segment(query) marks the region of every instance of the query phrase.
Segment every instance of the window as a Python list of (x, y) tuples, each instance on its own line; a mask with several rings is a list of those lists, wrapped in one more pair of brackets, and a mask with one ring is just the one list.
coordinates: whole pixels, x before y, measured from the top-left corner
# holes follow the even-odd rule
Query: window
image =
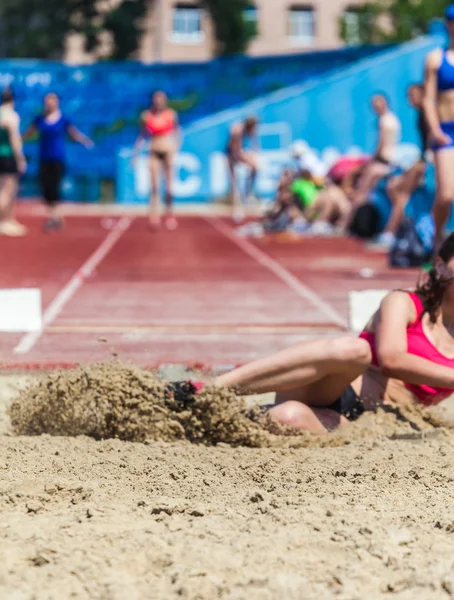
[(292, 42), (301, 45), (309, 46), (314, 44), (315, 40), (315, 10), (310, 6), (294, 6), (289, 9), (288, 18), (288, 34)]
[(178, 4), (174, 6), (173, 13), (173, 22), (171, 40), (177, 43), (200, 43), (204, 38), (204, 33), (202, 30), (202, 20), (203, 12), (201, 8), (193, 5)]
[(258, 35), (258, 13), (257, 9), (254, 5), (250, 5), (245, 8), (243, 13), (243, 17), (250, 31), (252, 36), (255, 37)]
[(357, 45), (361, 44), (360, 27), (360, 22), (361, 18), (359, 12), (353, 9), (349, 9), (344, 12), (343, 17), (343, 38), (348, 45)]

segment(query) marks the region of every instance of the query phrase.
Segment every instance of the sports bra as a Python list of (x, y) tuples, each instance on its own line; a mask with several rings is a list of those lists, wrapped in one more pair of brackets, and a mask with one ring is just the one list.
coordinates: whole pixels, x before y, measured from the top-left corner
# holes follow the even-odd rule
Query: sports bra
[[(407, 353), (421, 357), (436, 364), (449, 367), (454, 369), (454, 358), (449, 358), (442, 354), (428, 338), (425, 333), (423, 328), (422, 317), (424, 309), (421, 299), (414, 293), (409, 293), (409, 295), (415, 305), (417, 316), (415, 321), (407, 327)], [(452, 395), (454, 389), (442, 388), (425, 385), (419, 385), (409, 384), (404, 382), (406, 387), (416, 396), (421, 403), (427, 406), (437, 404)], [(372, 364), (378, 367), (375, 333), (369, 332), (362, 332), (359, 337), (369, 342), (372, 354)]]
[(155, 113), (150, 111), (146, 115), (144, 122), (147, 131), (152, 135), (165, 135), (174, 131), (176, 126), (175, 114), (172, 109), (166, 109), (161, 112)]
[(449, 62), (447, 55), (447, 49), (443, 50), (443, 55), (442, 62), (438, 71), (438, 75), (437, 82), (438, 91), (442, 92), (447, 91), (454, 90), (454, 65)]

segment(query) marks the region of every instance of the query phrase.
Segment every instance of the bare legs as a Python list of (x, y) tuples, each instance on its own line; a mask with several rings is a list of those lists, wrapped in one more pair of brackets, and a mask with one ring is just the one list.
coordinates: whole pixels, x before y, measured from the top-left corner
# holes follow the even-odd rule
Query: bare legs
[(317, 431), (322, 431), (344, 422), (337, 413), (328, 409), (354, 380), (361, 376), (367, 369), (371, 362), (370, 346), (364, 340), (346, 337), (333, 340), (321, 340), (299, 344), (274, 355), (241, 367), (216, 379), (216, 385), (244, 389), (251, 393), (277, 392), (279, 404), (271, 410), (271, 414), (280, 422), (295, 427)]
[(426, 170), (424, 161), (420, 161), (407, 171), (401, 175), (391, 178), (387, 186), (387, 192), (392, 204), (391, 214), (385, 227), (384, 232), (394, 234), (396, 233), (403, 219), (405, 209), (413, 193), (418, 186)]
[(433, 215), (435, 223), (435, 243), (436, 249), (441, 242), (443, 238), (445, 227), (450, 215), (452, 202), (454, 198), (454, 148), (446, 148), (435, 152), (436, 179), (437, 189), (435, 201), (433, 209)]
[(257, 163), (257, 159), (255, 155), (251, 153), (241, 152), (239, 156), (228, 156), (228, 165), (231, 183), (232, 205), (232, 216), (234, 221), (241, 221), (244, 219), (243, 204), (236, 180), (236, 176), (235, 169), (237, 165), (241, 163), (246, 165), (249, 169), (249, 175), (245, 192), (248, 198), (253, 192), (258, 171)]
[(151, 192), (150, 205), (150, 225), (153, 227), (159, 227), (161, 223), (161, 201), (159, 193), (159, 188), (161, 169), (163, 170), (165, 181), (165, 206), (166, 206), (164, 219), (166, 227), (170, 230), (174, 230), (177, 226), (177, 222), (173, 214), (173, 152), (165, 152), (162, 157), (152, 153), (150, 157)]
[(12, 174), (0, 176), (0, 234), (4, 235), (17, 237), (25, 235), (27, 231), (25, 227), (14, 220), (12, 216), (12, 211), (15, 199), (16, 199), (18, 188), (18, 177)]

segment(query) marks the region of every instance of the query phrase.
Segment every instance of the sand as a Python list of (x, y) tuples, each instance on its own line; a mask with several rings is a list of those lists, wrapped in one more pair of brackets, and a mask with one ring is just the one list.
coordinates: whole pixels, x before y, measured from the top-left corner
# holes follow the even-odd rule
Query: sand
[[(368, 415), (342, 432), (320, 438), (275, 430), (247, 417), (243, 400), (228, 391), (220, 404), (210, 390), (188, 410), (165, 396), (162, 384), (154, 377), (129, 367), (118, 367), (115, 377), (106, 377), (112, 367), (100, 365), (65, 376), (54, 375), (21, 395), (12, 413), (19, 436), (13, 433), (7, 410), (25, 380), (17, 376), (0, 380), (0, 598), (16, 600), (83, 599), (121, 600), (182, 598), (206, 600), (221, 599), (434, 599), (454, 597), (454, 461), (454, 434), (448, 427), (438, 428), (429, 416), (418, 412), (403, 416), (393, 412)], [(73, 406), (68, 399), (88, 375), (92, 383)], [(141, 393), (147, 386), (154, 398), (147, 408)], [(53, 434), (27, 435), (54, 427)], [(100, 440), (106, 434), (125, 438)], [(448, 402), (443, 410), (450, 416), (453, 412)]]

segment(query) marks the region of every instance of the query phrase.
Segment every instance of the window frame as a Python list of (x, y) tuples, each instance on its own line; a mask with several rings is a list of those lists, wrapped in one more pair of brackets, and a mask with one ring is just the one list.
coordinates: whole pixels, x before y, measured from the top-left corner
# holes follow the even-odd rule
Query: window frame
[[(183, 3), (175, 3), (172, 8), (172, 28), (168, 38), (175, 44), (190, 45), (197, 45), (201, 43), (205, 40), (205, 33), (203, 29), (204, 10), (199, 4), (187, 4)], [(194, 23), (198, 23), (198, 30), (190, 31), (191, 19)], [(180, 29), (175, 26), (180, 19)]]
[[(287, 12), (287, 36), (291, 43), (298, 46), (311, 47), (315, 45), (317, 38), (317, 24), (316, 19), (317, 15), (317, 11), (315, 6), (311, 4), (295, 4), (289, 6)], [(309, 23), (311, 28), (311, 35), (302, 35), (299, 33), (292, 32), (292, 28), (302, 28)], [(309, 15), (312, 17), (306, 21), (308, 23), (304, 23), (303, 15)], [(298, 25), (298, 18), (302, 20)]]

